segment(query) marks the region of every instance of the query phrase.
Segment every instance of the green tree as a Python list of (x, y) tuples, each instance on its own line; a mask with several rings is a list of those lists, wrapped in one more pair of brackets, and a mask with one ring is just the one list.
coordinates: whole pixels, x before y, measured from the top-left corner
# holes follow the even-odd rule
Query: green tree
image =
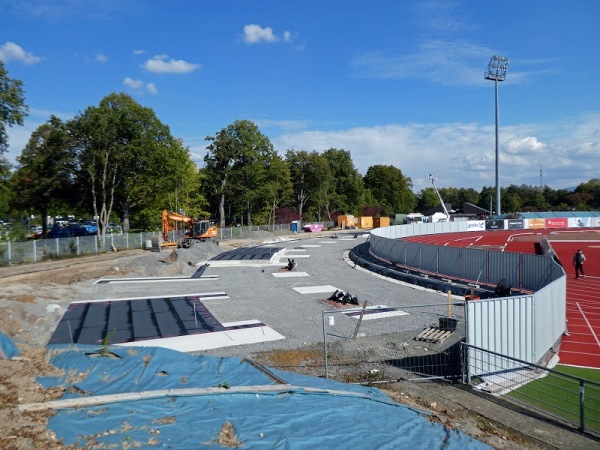
[(496, 208), (495, 204), (496, 198), (495, 192), (495, 188), (486, 186), (482, 188), (482, 189), (479, 195), (479, 201), (476, 205), (489, 211), (494, 212)]
[(41, 216), (43, 230), (45, 234), (50, 208), (54, 205), (64, 203), (73, 205), (75, 201), (73, 194), (74, 181), (75, 157), (72, 144), (72, 139), (65, 124), (57, 117), (51, 116), (49, 121), (37, 128), (32, 134), (26, 146), (18, 158), (18, 166), (13, 178), (15, 193), (12, 205), (16, 208), (30, 212), (34, 211)]
[(367, 172), (363, 178), (364, 185), (366, 189), (370, 190), (378, 205), (383, 207), (385, 215), (393, 217), (397, 213), (408, 213), (412, 212), (416, 203), (415, 197), (412, 191), (412, 183), (410, 179), (402, 174), (401, 170), (391, 165), (375, 165), (368, 168)]
[(12, 167), (6, 158), (0, 156), (0, 217), (5, 218), (8, 216), (11, 211), (10, 203), (14, 193), (13, 180), (11, 169)]
[(428, 187), (421, 190), (418, 197), (417, 211), (424, 212), (430, 209), (434, 208), (440, 204), (439, 199), (433, 187)]
[(292, 195), (293, 190), (290, 171), (282, 158), (275, 153), (272, 158), (266, 162), (265, 172), (266, 176), (260, 190), (260, 197), (264, 199), (264, 208), (268, 213), (267, 224), (275, 223), (275, 213), (277, 209), (284, 200)]
[(220, 131), (214, 136), (207, 137), (206, 140), (212, 142), (207, 148), (208, 152), (204, 159), (205, 163), (205, 172), (207, 179), (207, 186), (212, 194), (212, 198), (217, 204), (220, 226), (225, 227), (225, 204), (227, 196), (231, 196), (236, 208), (242, 208), (247, 214), (248, 222), (250, 222), (252, 211), (259, 199), (258, 188), (265, 179), (264, 162), (270, 160), (274, 154), (272, 145), (268, 138), (260, 132), (258, 128), (253, 122), (246, 120), (238, 120)]
[(294, 150), (293, 149), (286, 152), (285, 161), (290, 172), (293, 188), (294, 203), (302, 220), (307, 213), (314, 214), (315, 219), (320, 220), (321, 214), (330, 214), (330, 201), (332, 194), (332, 177), (327, 160), (316, 151)]
[(8, 138), (6, 128), (6, 124), (11, 128), (14, 124), (23, 125), (23, 120), (28, 114), (28, 108), (25, 102), (24, 93), (22, 87), (22, 81), (10, 79), (2, 61), (0, 61), (0, 155), (8, 149)]
[(465, 202), (470, 204), (477, 205), (479, 201), (479, 193), (475, 189), (471, 188), (461, 188), (458, 190), (459, 198), (459, 202), (455, 207), (462, 208)]
[(153, 224), (158, 224), (164, 195), (170, 189), (176, 189), (182, 176), (189, 177), (192, 165), (187, 151), (180, 142), (172, 137), (167, 126), (161, 123), (151, 109), (141, 106), (128, 95), (112, 93), (101, 100), (97, 107), (89, 107), (70, 123), (76, 142), (79, 166), (78, 180), (85, 189), (85, 197), (91, 202), (94, 216), (98, 218), (99, 238), (104, 242), (108, 224), (115, 209), (119, 212), (124, 230), (128, 230), (131, 213), (138, 213), (137, 221), (145, 227), (152, 218)]
[(600, 178), (593, 178), (586, 182), (579, 185), (575, 188), (574, 194), (578, 195), (581, 199), (579, 204), (583, 202), (581, 200), (586, 199), (585, 204), (591, 209), (600, 208)]
[(355, 167), (350, 152), (342, 149), (330, 148), (321, 154), (327, 161), (330, 169), (333, 182), (333, 188), (330, 203), (331, 209), (356, 214), (359, 210), (363, 202), (364, 186), (362, 177)]

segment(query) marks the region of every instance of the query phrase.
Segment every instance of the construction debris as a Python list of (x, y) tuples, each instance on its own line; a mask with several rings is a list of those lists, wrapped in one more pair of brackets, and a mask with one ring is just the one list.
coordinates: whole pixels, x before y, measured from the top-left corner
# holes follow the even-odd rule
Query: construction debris
[(344, 305), (349, 304), (358, 305), (358, 298), (354, 295), (353, 295), (348, 292), (344, 293), (344, 292), (340, 290), (336, 290), (327, 300), (336, 301), (334, 302), (340, 303)]

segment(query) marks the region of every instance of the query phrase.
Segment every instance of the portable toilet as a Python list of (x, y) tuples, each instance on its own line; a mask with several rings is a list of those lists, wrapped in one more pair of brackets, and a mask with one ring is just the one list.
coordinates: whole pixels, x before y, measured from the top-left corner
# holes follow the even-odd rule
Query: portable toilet
[(358, 217), (357, 223), (357, 227), (360, 228), (365, 229), (369, 229), (373, 228), (373, 217), (371, 216), (360, 216), (362, 217)]
[(298, 222), (300, 221), (292, 221), (291, 224), (291, 230), (293, 233), (297, 233), (298, 231)]
[(355, 225), (355, 219), (353, 215), (339, 215), (338, 218), (338, 227), (342, 228), (343, 229), (353, 228)]
[(373, 220), (373, 228), (386, 227), (390, 226), (390, 218), (388, 217), (375, 217)]

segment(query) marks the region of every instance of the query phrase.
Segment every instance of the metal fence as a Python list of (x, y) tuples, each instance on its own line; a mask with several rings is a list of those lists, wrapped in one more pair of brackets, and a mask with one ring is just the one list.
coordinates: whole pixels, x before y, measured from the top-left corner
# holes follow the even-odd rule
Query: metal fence
[[(421, 224), (417, 226), (397, 226), (374, 230), (368, 240), (370, 254), (390, 264), (412, 268), (440, 277), (444, 277), (493, 286), (503, 280), (521, 290), (523, 301), (513, 297), (489, 299), (467, 303), (468, 320), (467, 342), (493, 351), (504, 352), (509, 356), (526, 359), (533, 363), (555, 345), (565, 331), (566, 323), (566, 285), (564, 269), (551, 257), (504, 252), (489, 252), (484, 250), (449, 247), (399, 240), (392, 237), (411, 232), (422, 233), (426, 232), (467, 231), (468, 226), (459, 222), (453, 228), (449, 222), (441, 226), (437, 224)], [(526, 339), (509, 342), (505, 339), (507, 330)], [(529, 314), (520, 314), (524, 310)]]
[(600, 384), (519, 359), (510, 357), (464, 343), (460, 343), (463, 382), (482, 392), (494, 395), (534, 410), (552, 418), (575, 425), (580, 431), (600, 435)]
[(126, 234), (107, 234), (105, 244), (101, 245), (97, 236), (84, 236), (44, 239), (32, 240), (20, 242), (6, 241), (0, 242), (0, 265), (11, 265), (36, 262), (59, 258), (75, 257), (112, 251), (114, 249), (121, 250), (143, 248), (145, 241), (156, 237), (159, 233), (130, 233)]
[(326, 378), (332, 378), (347, 382), (369, 382), (394, 379), (426, 379), (439, 378), (460, 380), (461, 372), (459, 353), (454, 345), (465, 337), (464, 302), (453, 300), (443, 303), (412, 305), (404, 305), (396, 307), (372, 306), (364, 310), (359, 306), (328, 310), (322, 312), (324, 374)]
[[(139, 249), (145, 248), (147, 241), (161, 237), (159, 232), (139, 232), (137, 233), (121, 233), (107, 234), (105, 244), (101, 245), (97, 236), (80, 236), (20, 241), (0, 241), (0, 266), (12, 265), (36, 262), (59, 258), (73, 257), (108, 252), (115, 250)], [(219, 228), (219, 240), (250, 238), (261, 232), (265, 232), (265, 237), (269, 236), (269, 232), (287, 231), (291, 232), (290, 224), (274, 224), (276, 225), (245, 226), (225, 228)], [(183, 236), (183, 232), (180, 230), (173, 235), (173, 239)]]

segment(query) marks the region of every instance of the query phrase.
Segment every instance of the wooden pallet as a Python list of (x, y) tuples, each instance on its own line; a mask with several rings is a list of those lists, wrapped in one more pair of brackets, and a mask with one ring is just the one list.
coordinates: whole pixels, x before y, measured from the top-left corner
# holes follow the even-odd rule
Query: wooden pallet
[(438, 327), (429, 327), (424, 330), (418, 335), (413, 339), (430, 343), (441, 343), (451, 335), (454, 331), (443, 330)]

